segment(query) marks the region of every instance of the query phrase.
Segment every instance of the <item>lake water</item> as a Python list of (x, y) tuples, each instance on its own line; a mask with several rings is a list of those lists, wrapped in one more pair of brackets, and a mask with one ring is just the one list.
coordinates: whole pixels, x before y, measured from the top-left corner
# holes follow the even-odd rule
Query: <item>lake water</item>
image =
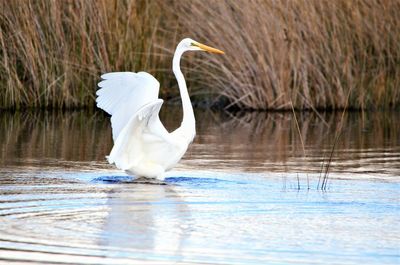
[[(0, 113), (0, 263), (101, 264), (400, 264), (400, 112), (351, 112), (344, 116), (342, 133), (335, 146), (328, 175), (324, 174), (341, 120), (341, 113), (297, 113), (298, 128), (292, 113), (232, 113), (197, 110), (197, 137), (180, 164), (168, 174), (165, 182), (135, 180), (107, 164), (105, 158), (112, 146), (109, 118), (101, 112), (90, 113), (82, 111), (61, 113), (47, 112)], [(170, 130), (180, 124), (180, 111), (171, 106), (162, 112), (162, 119)]]

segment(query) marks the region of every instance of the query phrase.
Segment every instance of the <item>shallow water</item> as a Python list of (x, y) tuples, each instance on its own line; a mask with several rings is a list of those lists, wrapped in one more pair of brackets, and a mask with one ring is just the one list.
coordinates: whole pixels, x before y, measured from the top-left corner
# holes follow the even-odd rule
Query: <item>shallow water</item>
[[(320, 189), (324, 174), (320, 174), (330, 155), (341, 116), (327, 113), (318, 115), (311, 113), (296, 114), (299, 124), (298, 129), (291, 113), (223, 113), (198, 110), (196, 114), (198, 122), (196, 139), (179, 165), (168, 174), (165, 182), (136, 180), (114, 169), (104, 158), (112, 147), (111, 133), (108, 117), (100, 113), (75, 112), (59, 113), (0, 113), (0, 263), (16, 262), (76, 264), (343, 264), (398, 264), (400, 260), (400, 209), (399, 205), (400, 171), (400, 112), (350, 113), (345, 116), (343, 131), (334, 151), (325, 191)], [(180, 114), (172, 107), (162, 113), (162, 118), (170, 130), (178, 125)]]

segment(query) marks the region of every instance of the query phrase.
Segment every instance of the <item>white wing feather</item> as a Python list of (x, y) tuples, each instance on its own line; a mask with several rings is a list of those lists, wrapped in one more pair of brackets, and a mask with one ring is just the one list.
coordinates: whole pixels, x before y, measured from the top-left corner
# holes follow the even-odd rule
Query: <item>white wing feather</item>
[(158, 115), (163, 102), (162, 98), (154, 101), (147, 104), (137, 111), (136, 115), (132, 116), (128, 123), (120, 133), (119, 137), (115, 141), (113, 149), (108, 157), (108, 161), (111, 163), (115, 163), (117, 167), (124, 170), (137, 169), (141, 168), (143, 162), (150, 161), (154, 159), (158, 154), (165, 154), (162, 149), (169, 148), (173, 148), (173, 142), (168, 132), (161, 123)]
[(140, 72), (136, 73), (132, 72), (112, 72), (101, 76), (103, 80), (97, 85), (101, 88), (96, 93), (97, 97), (96, 101), (98, 107), (104, 110), (111, 115), (111, 121), (114, 143), (123, 129), (127, 125), (129, 121), (136, 112), (145, 105), (158, 99), (158, 96), (160, 84), (151, 74), (144, 72)]

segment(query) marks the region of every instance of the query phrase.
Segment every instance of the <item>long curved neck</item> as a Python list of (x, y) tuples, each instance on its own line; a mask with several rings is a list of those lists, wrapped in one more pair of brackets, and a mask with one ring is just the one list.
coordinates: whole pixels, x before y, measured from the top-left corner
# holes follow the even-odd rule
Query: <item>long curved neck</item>
[(177, 80), (180, 92), (182, 102), (183, 112), (183, 118), (180, 129), (184, 131), (187, 136), (191, 137), (190, 142), (194, 138), (195, 134), (195, 118), (193, 109), (190, 98), (188, 92), (185, 80), (180, 68), (180, 59), (184, 52), (182, 49), (177, 48), (173, 58), (173, 71)]

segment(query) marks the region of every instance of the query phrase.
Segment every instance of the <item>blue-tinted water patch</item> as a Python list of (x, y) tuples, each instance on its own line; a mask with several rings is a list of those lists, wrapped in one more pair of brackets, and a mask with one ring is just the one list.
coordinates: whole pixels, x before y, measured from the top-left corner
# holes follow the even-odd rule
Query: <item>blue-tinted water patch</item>
[(135, 185), (133, 184), (150, 185), (167, 185), (167, 182), (160, 180), (152, 178), (139, 178), (131, 176), (101, 176), (92, 180), (91, 182), (97, 183), (112, 184), (130, 184)]
[[(371, 181), (335, 179), (333, 174), (330, 188), (326, 191), (307, 189), (305, 180), (301, 179), (301, 189), (297, 190), (297, 178), (290, 175), (233, 173), (229, 172), (171, 171), (161, 185), (155, 180), (143, 180), (113, 172), (41, 172), (38, 176), (25, 175), (16, 189), (7, 194), (7, 190), (4, 186), (0, 198), (0, 234), (5, 246), (27, 253), (47, 252), (47, 260), (56, 263), (60, 260), (56, 258), (68, 249), (68, 254), (75, 259), (72, 263), (78, 263), (85, 256), (87, 263), (102, 264), (128, 264), (132, 261), (147, 259), (156, 264), (166, 262), (201, 264), (209, 263), (216, 264), (326, 264), (333, 260), (338, 264), (398, 264), (398, 230), (397, 225), (399, 221), (398, 184), (393, 182), (376, 183)], [(319, 175), (310, 175), (310, 183), (314, 188)], [(47, 179), (59, 185), (35, 185)], [(12, 260), (18, 260), (19, 256), (6, 256)], [(96, 256), (105, 258), (101, 261), (97, 260)], [(40, 242), (31, 239), (40, 238)], [(36, 260), (36, 256), (27, 259)]]
[[(247, 183), (244, 181), (238, 181), (223, 179), (216, 178), (202, 177), (194, 177), (180, 176), (178, 177), (167, 177), (164, 181), (170, 184), (179, 184), (193, 186), (199, 186), (216, 184), (237, 185), (243, 185)], [(208, 187), (212, 188), (212, 185)]]
[(134, 177), (128, 176), (101, 176), (93, 179), (92, 182), (97, 182), (110, 184), (125, 183), (129, 183), (134, 181)]

